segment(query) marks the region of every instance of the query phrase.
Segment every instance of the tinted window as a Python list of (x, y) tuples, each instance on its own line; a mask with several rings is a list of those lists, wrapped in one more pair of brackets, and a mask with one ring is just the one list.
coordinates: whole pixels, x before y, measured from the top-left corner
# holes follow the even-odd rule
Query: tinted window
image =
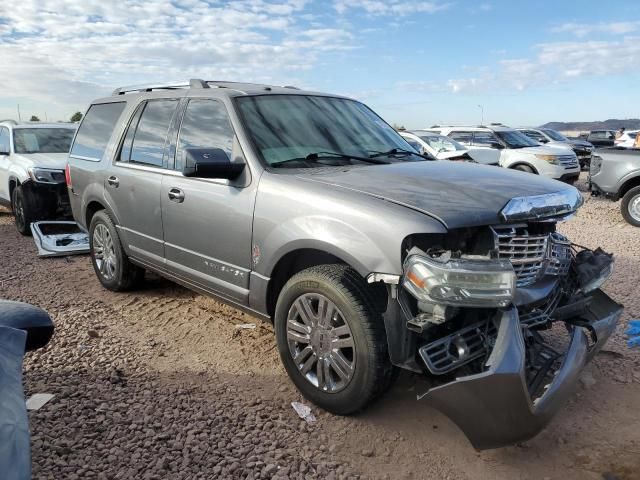
[(18, 128), (13, 130), (14, 142), (14, 149), (15, 153), (23, 154), (44, 153), (68, 153), (74, 135), (75, 129), (65, 128)]
[[(340, 98), (306, 95), (257, 95), (237, 98), (240, 112), (245, 122), (246, 129), (264, 160), (269, 164), (290, 167), (316, 167), (339, 166), (352, 161), (347, 158), (336, 158), (326, 152), (364, 157), (375, 153), (386, 152), (392, 149), (407, 149), (411, 148), (402, 137), (367, 107), (359, 102)], [(410, 155), (394, 157), (398, 161), (422, 161), (421, 157)], [(311, 154), (318, 154), (320, 161), (312, 163), (305, 160)]]
[(480, 145), (493, 146), (499, 143), (498, 139), (495, 136), (492, 132), (475, 131), (473, 138), (473, 145)]
[(163, 166), (163, 159), (164, 147), (169, 127), (178, 103), (176, 100), (155, 100), (148, 101), (143, 111), (135, 133), (131, 150), (130, 162), (146, 164), (156, 166)]
[(234, 134), (224, 105), (220, 101), (204, 99), (200, 100), (190, 100), (185, 113), (180, 131), (177, 150), (177, 169), (182, 169), (184, 158), (184, 150), (188, 148), (218, 148), (224, 150), (231, 160)]
[(454, 131), (456, 132), (451, 132), (448, 136), (453, 139), (459, 142), (464, 143), (469, 143), (469, 145), (472, 141), (472, 132), (462, 131)]
[(140, 116), (144, 108), (145, 104), (141, 103), (137, 108), (129, 124), (122, 146), (120, 153), (119, 160), (125, 162), (129, 162), (131, 155), (131, 149), (133, 141), (134, 136), (139, 122)]
[(546, 140), (543, 135), (542, 135), (538, 132), (530, 130), (522, 130), (521, 132), (530, 138), (537, 141), (544, 141)]
[(4, 128), (0, 127), (0, 152), (10, 152), (9, 132), (7, 128)]
[(83, 119), (71, 151), (71, 155), (91, 160), (99, 161), (102, 157), (117, 121), (125, 107), (126, 102), (119, 102), (115, 103), (109, 103), (92, 105)]

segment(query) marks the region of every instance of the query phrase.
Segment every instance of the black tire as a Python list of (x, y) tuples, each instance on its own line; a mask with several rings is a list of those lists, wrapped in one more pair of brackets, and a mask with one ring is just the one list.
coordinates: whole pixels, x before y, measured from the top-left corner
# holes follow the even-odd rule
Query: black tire
[(521, 164), (514, 167), (512, 168), (515, 170), (521, 171), (524, 172), (531, 173), (535, 174), (534, 170), (530, 167), (526, 165)]
[(621, 213), (625, 220), (630, 224), (636, 227), (640, 227), (640, 186), (636, 186), (627, 191), (622, 198), (621, 205)]
[(14, 214), (15, 224), (18, 232), (25, 236), (32, 236), (30, 226), (32, 222), (38, 221), (38, 206), (36, 200), (30, 192), (24, 190), (22, 186), (16, 186), (12, 193), (12, 209)]
[[(392, 385), (395, 373), (389, 359), (385, 329), (381, 315), (375, 308), (366, 284), (356, 271), (345, 265), (334, 264), (312, 267), (295, 274), (283, 287), (277, 302), (274, 321), (277, 343), (282, 361), (292, 381), (305, 398), (327, 411), (340, 415), (347, 415), (355, 413), (362, 409)], [(331, 301), (338, 310), (340, 320), (349, 327), (353, 343), (352, 356), (354, 363), (351, 378), (341, 390), (334, 392), (324, 391), (313, 384), (299, 369), (294, 360), (288, 340), (287, 323), (295, 301), (307, 294), (322, 296)]]
[[(130, 290), (144, 278), (144, 270), (130, 262), (123, 248), (114, 224), (109, 215), (104, 210), (100, 210), (92, 217), (89, 230), (90, 250), (91, 261), (98, 279), (105, 288), (114, 291), (125, 291)], [(111, 240), (112, 246), (108, 255), (114, 266), (113, 270), (109, 269), (109, 275), (105, 270), (107, 263), (104, 250), (107, 248), (99, 242), (105, 243), (105, 228)]]

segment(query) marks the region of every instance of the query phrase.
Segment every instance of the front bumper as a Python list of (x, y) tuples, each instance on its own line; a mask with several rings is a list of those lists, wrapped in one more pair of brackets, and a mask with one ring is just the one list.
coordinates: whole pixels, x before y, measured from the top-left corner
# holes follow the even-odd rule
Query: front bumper
[(569, 345), (561, 365), (554, 378), (540, 397), (533, 400), (528, 390), (525, 371), (526, 351), (521, 325), (515, 308), (503, 311), (499, 322), (498, 333), (495, 345), (486, 363), (488, 369), (482, 373), (458, 378), (454, 381), (429, 390), (424, 397), (429, 404), (446, 414), (465, 434), (476, 449), (487, 449), (505, 446), (532, 438), (544, 428), (573, 392), (582, 369), (602, 347), (614, 330), (623, 308), (598, 289), (591, 296), (591, 303), (578, 316), (566, 321), (571, 331)]

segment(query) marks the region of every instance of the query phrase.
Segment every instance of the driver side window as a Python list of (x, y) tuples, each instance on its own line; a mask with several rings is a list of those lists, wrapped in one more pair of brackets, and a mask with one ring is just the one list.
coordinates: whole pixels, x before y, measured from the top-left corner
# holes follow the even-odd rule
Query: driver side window
[(8, 129), (4, 127), (0, 127), (0, 152), (5, 153), (10, 153), (10, 144), (9, 133)]

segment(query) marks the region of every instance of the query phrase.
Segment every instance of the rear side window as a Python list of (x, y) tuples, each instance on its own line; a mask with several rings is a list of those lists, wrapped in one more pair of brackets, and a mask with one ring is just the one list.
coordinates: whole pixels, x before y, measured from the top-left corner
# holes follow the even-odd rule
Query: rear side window
[(470, 144), (472, 141), (472, 132), (460, 131), (454, 131), (456, 132), (451, 132), (448, 136), (453, 139), (461, 143), (465, 143)]
[(176, 168), (180, 170), (184, 164), (184, 150), (188, 148), (219, 148), (225, 151), (231, 159), (234, 134), (224, 105), (219, 101), (207, 99), (189, 100), (180, 131), (178, 143)]
[(0, 152), (6, 153), (10, 152), (10, 141), (9, 132), (7, 128), (1, 127), (0, 128)]
[(493, 133), (489, 132), (478, 131), (474, 133), (473, 140), (474, 145), (488, 145), (490, 146), (499, 143), (497, 139)]
[(110, 138), (117, 122), (126, 105), (125, 101), (124, 102), (97, 104), (91, 106), (82, 121), (70, 153), (72, 157), (94, 161), (100, 161), (105, 151)]
[(152, 100), (147, 102), (136, 128), (134, 119), (128, 129), (135, 128), (135, 133), (130, 151), (130, 162), (160, 167), (164, 164), (163, 160), (165, 145), (169, 128), (178, 104), (178, 100)]

